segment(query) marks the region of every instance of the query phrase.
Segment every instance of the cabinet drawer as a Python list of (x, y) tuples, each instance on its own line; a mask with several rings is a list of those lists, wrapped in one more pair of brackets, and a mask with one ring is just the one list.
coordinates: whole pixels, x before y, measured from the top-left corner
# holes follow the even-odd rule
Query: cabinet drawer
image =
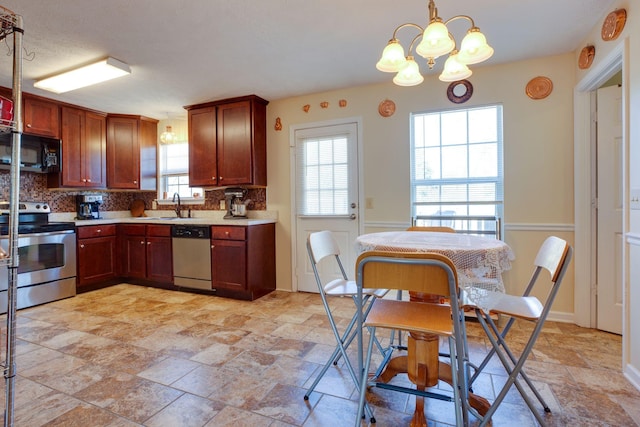
[(171, 226), (167, 225), (147, 225), (147, 236), (167, 237), (171, 237)]
[(106, 225), (84, 226), (77, 227), (77, 238), (79, 239), (99, 237), (108, 236), (115, 236), (116, 232), (116, 228), (115, 224), (108, 224)]
[(246, 227), (232, 226), (212, 226), (212, 239), (227, 240), (246, 240)]
[(142, 224), (119, 224), (119, 230), (122, 234), (130, 236), (137, 235), (144, 236), (146, 232), (146, 225)]

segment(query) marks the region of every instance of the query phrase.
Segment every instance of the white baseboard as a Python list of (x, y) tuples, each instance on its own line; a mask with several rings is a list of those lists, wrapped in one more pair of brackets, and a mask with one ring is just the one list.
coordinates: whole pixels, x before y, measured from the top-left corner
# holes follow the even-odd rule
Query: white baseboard
[(640, 391), (640, 370), (639, 370), (635, 367), (631, 365), (627, 364), (625, 367), (624, 371), (624, 375), (631, 383), (634, 387)]

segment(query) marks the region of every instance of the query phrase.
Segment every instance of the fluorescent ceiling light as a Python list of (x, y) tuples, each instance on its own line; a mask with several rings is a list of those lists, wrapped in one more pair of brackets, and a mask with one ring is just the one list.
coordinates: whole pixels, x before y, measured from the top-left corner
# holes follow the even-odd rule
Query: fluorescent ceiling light
[(109, 80), (126, 75), (131, 73), (129, 65), (110, 57), (104, 60), (37, 81), (34, 83), (34, 87), (49, 91), (56, 93), (63, 93)]

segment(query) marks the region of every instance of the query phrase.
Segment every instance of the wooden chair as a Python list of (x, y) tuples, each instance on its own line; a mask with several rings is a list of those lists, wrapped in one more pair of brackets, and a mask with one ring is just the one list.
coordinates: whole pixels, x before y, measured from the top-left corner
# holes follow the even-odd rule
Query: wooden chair
[[(542, 329), (570, 262), (573, 250), (565, 240), (552, 236), (546, 239), (541, 246), (534, 261), (534, 272), (522, 296), (517, 296), (481, 289), (473, 289), (468, 292), (462, 291), (462, 307), (474, 309), (480, 323), (492, 344), (492, 348), (469, 381), (471, 386), (493, 355), (497, 354), (509, 376), (506, 382), (482, 420), (481, 426), (486, 425), (505, 397), (512, 385), (516, 387), (540, 424), (545, 427), (544, 421), (518, 379), (522, 378), (542, 405), (545, 412), (549, 413), (550, 409), (523, 369), (525, 363)], [(518, 359), (504, 340), (516, 319), (536, 323)], [(546, 269), (550, 275), (550, 285), (543, 303), (531, 293), (536, 284), (541, 282), (540, 273)], [(511, 317), (501, 332), (490, 314), (504, 315)]]
[(406, 230), (409, 231), (415, 231), (446, 232), (454, 233), (456, 232), (452, 227), (442, 226), (411, 226)]
[[(383, 286), (388, 288), (410, 291), (411, 301), (402, 301), (391, 299), (376, 299), (363, 323), (370, 331), (371, 337), (364, 360), (361, 383), (358, 416), (355, 423), (359, 426), (365, 402), (367, 385), (416, 395), (416, 408), (411, 425), (426, 425), (424, 410), (424, 397), (453, 401), (456, 409), (456, 425), (466, 424), (467, 414), (467, 390), (465, 377), (464, 316), (459, 315), (457, 274), (453, 263), (445, 256), (433, 253), (405, 253), (370, 251), (360, 255), (356, 264), (358, 286), (364, 288)], [(376, 328), (403, 330), (409, 332), (408, 344), (407, 371), (410, 380), (416, 384), (416, 388), (403, 387), (379, 382), (377, 377), (369, 381), (368, 376)], [(448, 339), (451, 358), (451, 373), (452, 395), (425, 391), (438, 383), (440, 371), (438, 353), (440, 336)], [(441, 297), (449, 298), (450, 304), (439, 304)]]

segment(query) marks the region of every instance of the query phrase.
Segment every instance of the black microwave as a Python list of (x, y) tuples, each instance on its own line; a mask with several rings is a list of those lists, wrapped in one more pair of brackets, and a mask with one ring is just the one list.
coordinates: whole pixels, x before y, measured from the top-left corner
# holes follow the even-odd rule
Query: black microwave
[[(21, 140), (20, 167), (21, 171), (42, 173), (59, 172), (61, 163), (61, 140), (53, 138), (22, 134)], [(13, 134), (10, 132), (0, 133), (0, 169), (9, 169), (11, 165), (12, 156)]]

